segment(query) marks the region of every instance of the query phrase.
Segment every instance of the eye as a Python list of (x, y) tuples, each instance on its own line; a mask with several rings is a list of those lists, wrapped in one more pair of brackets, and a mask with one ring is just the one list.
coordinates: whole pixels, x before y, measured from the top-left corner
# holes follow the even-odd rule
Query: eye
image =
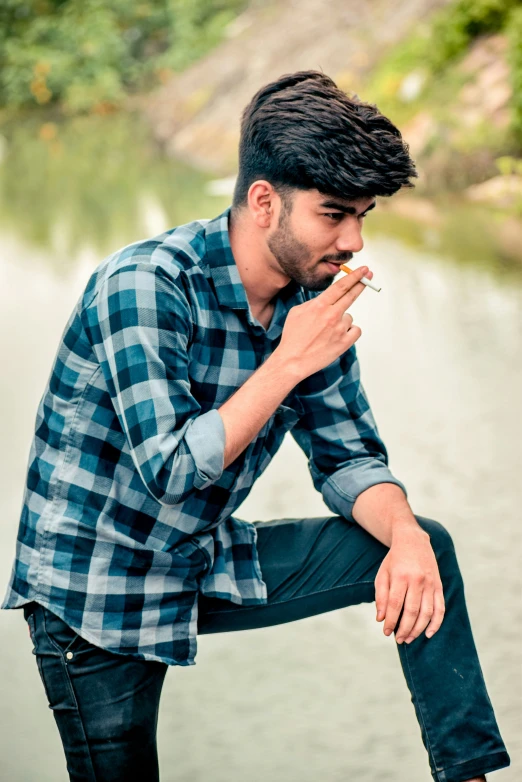
[(332, 220), (337, 221), (344, 216), (344, 213), (338, 212), (340, 213), (324, 213), (324, 217), (325, 216)]

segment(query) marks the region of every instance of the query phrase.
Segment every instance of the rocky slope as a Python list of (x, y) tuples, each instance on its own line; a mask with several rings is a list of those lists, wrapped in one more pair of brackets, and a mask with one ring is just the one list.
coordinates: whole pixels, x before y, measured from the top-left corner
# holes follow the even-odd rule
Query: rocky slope
[[(341, 88), (349, 91), (364, 78), (384, 52), (398, 42), (418, 23), (428, 18), (435, 9), (447, 4), (448, 0), (369, 0), (363, 2), (342, 0), (273, 0), (269, 2), (255, 2), (229, 26), (226, 40), (216, 49), (185, 72), (175, 77), (142, 104), (158, 139), (168, 151), (194, 165), (222, 175), (235, 172), (241, 110), (260, 87), (283, 74), (299, 70), (319, 69), (331, 76)], [(371, 100), (371, 96), (361, 95), (364, 100)]]

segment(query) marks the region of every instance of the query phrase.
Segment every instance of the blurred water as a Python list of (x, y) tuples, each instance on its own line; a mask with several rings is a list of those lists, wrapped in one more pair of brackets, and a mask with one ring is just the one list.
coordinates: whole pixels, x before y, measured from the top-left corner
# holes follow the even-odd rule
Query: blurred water
[[(453, 536), (464, 578), (470, 616), (486, 682), (513, 765), (492, 777), (499, 782), (513, 782), (521, 778), (522, 646), (520, 483), (521, 316), (522, 288), (519, 275), (503, 277), (477, 261), (477, 267), (410, 248), (395, 239), (373, 236), (357, 259), (370, 265), (383, 291), (365, 291), (351, 310), (363, 333), (358, 345), (363, 381), (396, 475), (406, 484), (414, 512), (443, 521)], [(428, 762), (393, 639), (384, 637), (371, 605), (362, 605), (274, 628), (200, 637), (196, 667), (169, 669), (163, 693), (158, 734), (162, 782), (192, 782), (212, 777), (214, 782), (287, 782), (346, 781), (430, 782)], [(93, 250), (88, 230), (72, 252), (63, 237), (67, 224), (40, 244), (17, 224), (0, 238), (0, 314), (3, 373), (0, 394), (2, 412), (0, 566), (2, 593), (11, 567), (27, 460), (37, 406), (65, 323), (95, 264), (116, 247), (176, 224), (164, 199), (143, 191), (139, 211), (141, 223), (127, 229), (126, 239), (118, 244), (110, 234)], [(0, 780), (12, 782), (66, 782), (67, 776), (59, 735), (44, 696), (22, 612), (2, 612), (0, 666), (3, 688), (0, 704)], [(329, 513), (311, 484), (304, 456), (289, 436), (237, 515), (251, 521)], [(190, 217), (212, 217), (224, 208), (222, 201), (202, 198)], [(178, 194), (185, 190), (179, 177), (175, 184)]]

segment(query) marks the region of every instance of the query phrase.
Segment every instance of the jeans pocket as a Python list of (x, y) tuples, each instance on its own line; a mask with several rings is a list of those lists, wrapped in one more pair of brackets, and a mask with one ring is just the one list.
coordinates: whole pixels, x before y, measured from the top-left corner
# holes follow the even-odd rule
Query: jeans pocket
[(73, 645), (77, 646), (79, 642), (84, 641), (75, 631), (60, 618), (43, 606), (42, 610), (44, 630), (50, 642), (61, 655), (63, 655), (72, 650)]

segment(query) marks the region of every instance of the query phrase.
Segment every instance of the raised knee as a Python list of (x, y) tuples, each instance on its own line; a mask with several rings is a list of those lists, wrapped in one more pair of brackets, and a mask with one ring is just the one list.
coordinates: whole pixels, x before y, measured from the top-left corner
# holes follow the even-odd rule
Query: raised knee
[(452, 538), (446, 527), (436, 520), (430, 519), (424, 517), (416, 516), (416, 518), (420, 526), (429, 534), (431, 543), (433, 550), (437, 553), (449, 550), (454, 551), (454, 543)]

